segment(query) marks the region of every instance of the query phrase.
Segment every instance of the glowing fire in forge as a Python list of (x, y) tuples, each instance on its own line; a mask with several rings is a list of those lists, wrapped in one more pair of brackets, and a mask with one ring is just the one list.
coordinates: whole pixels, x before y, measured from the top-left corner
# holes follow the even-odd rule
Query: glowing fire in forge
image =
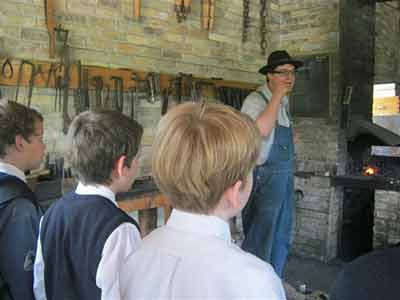
[(378, 174), (378, 168), (372, 166), (368, 166), (363, 168), (363, 175), (370, 176)]

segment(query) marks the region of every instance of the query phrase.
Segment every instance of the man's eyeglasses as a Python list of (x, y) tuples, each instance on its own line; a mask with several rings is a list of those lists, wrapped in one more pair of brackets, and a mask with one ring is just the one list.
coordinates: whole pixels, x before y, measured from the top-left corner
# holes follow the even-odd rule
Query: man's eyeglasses
[(274, 74), (275, 74), (280, 77), (284, 77), (295, 76), (297, 72), (295, 71), (297, 70), (283, 70), (279, 71), (278, 70), (270, 72)]

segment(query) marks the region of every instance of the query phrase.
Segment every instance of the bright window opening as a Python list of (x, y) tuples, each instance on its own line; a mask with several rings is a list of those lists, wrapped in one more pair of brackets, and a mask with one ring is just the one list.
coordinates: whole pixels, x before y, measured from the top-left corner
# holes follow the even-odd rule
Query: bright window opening
[[(373, 91), (373, 122), (378, 125), (383, 127), (399, 135), (400, 135), (400, 105), (399, 98), (396, 94), (396, 83), (387, 83), (385, 84), (375, 84)], [(400, 157), (400, 147), (380, 146), (372, 146), (372, 155), (391, 156)]]

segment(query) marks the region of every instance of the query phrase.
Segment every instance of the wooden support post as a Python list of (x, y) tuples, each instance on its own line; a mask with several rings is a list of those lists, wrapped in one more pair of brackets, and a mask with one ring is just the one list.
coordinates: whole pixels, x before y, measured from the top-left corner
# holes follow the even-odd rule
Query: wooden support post
[(134, 17), (137, 19), (141, 18), (140, 17), (141, 4), (141, 0), (134, 0)]
[(49, 39), (49, 57), (54, 59), (55, 55), (55, 34), (54, 9), (54, 5), (53, 0), (44, 0), (45, 2), (45, 12), (46, 26), (48, 31)]

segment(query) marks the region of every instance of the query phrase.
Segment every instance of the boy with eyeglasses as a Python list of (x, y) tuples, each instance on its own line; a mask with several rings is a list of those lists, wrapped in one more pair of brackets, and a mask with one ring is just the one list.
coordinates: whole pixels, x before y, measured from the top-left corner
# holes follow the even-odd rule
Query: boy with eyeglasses
[(267, 262), (271, 263), (278, 275), (282, 276), (290, 245), (290, 236), (292, 225), (292, 216), (294, 207), (293, 200), (294, 185), (293, 181), (294, 159), (294, 149), (293, 136), (289, 111), (289, 104), (288, 93), (292, 90), (295, 80), (295, 70), (302, 66), (303, 62), (292, 59), (286, 51), (279, 50), (271, 53), (265, 66), (263, 66), (258, 72), (266, 76), (266, 83), (248, 96), (243, 103), (241, 110), (255, 120), (262, 136), (262, 143), (261, 150), (254, 173), (254, 186), (249, 201), (242, 212), (243, 226), (245, 237), (242, 248)]
[(37, 111), (15, 102), (2, 99), (0, 103), (0, 246), (0, 299), (27, 300), (33, 299), (33, 266), (38, 230), (39, 220), (43, 212), (38, 204), (36, 197), (27, 184), (25, 172), (39, 167), (43, 159), (45, 151), (45, 146), (43, 142), (43, 116)]

